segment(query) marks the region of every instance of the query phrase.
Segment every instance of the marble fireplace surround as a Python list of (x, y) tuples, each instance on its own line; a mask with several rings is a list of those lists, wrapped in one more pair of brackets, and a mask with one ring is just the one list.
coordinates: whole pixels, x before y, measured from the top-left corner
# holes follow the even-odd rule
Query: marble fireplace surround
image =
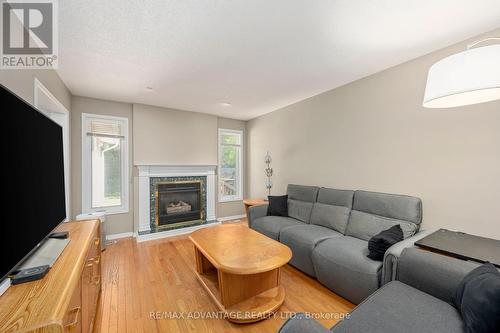
[(215, 207), (216, 201), (215, 192), (216, 188), (215, 177), (216, 165), (136, 165), (138, 172), (138, 217), (139, 219), (138, 232), (149, 232), (151, 229), (151, 197), (150, 180), (154, 177), (183, 177), (202, 176), (206, 177), (206, 221), (212, 221), (216, 220)]

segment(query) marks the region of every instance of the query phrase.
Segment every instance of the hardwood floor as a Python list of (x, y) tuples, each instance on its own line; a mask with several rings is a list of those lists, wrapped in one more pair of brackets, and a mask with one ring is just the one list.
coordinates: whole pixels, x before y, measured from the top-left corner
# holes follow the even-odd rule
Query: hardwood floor
[[(137, 243), (131, 238), (122, 239), (111, 245), (103, 253), (102, 292), (95, 325), (94, 332), (221, 332), (276, 332), (286, 318), (286, 313), (309, 312), (323, 317), (317, 319), (328, 328), (338, 321), (338, 316), (346, 313), (354, 307), (351, 303), (336, 295), (313, 279), (288, 265), (283, 268), (281, 277), (286, 293), (285, 301), (275, 317), (252, 324), (234, 324), (219, 318), (200, 319), (196, 317), (208, 312), (215, 313), (217, 308), (193, 273), (195, 266), (194, 246), (186, 236)], [(157, 313), (158, 319), (151, 319), (151, 313)]]

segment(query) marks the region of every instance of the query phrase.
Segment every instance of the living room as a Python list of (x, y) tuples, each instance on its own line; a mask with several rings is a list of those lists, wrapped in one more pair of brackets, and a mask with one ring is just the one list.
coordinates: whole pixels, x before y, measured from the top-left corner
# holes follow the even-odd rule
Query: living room
[(3, 242), (0, 299), (0, 331), (131, 332), (223, 331), (234, 332), (495, 332), (500, 330), (500, 229), (498, 221), (500, 190), (500, 155), (496, 153), (500, 134), (500, 5), (495, 1), (333, 1), (171, 2), (65, 1), (3, 1), (2, 6), (2, 57), (0, 79), (5, 114), (2, 152), (15, 162), (5, 183), (8, 195), (4, 206), (8, 222), (3, 230), (11, 242)]

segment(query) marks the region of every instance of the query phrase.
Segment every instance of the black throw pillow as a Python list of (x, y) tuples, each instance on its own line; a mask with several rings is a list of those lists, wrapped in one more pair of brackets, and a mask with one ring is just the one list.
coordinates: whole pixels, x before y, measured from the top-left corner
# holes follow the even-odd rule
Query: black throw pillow
[(486, 263), (469, 272), (461, 281), (452, 300), (453, 305), (458, 309), (461, 314), (467, 332), (472, 333), (500, 332), (500, 274), (493, 264)]
[(267, 213), (268, 216), (288, 216), (288, 195), (285, 195), (281, 196), (268, 196), (268, 201), (269, 203)]
[(400, 225), (396, 225), (383, 231), (376, 235), (371, 238), (368, 243), (368, 247), (369, 253), (367, 257), (373, 260), (382, 261), (385, 253), (389, 247), (398, 242), (404, 240), (403, 232)]

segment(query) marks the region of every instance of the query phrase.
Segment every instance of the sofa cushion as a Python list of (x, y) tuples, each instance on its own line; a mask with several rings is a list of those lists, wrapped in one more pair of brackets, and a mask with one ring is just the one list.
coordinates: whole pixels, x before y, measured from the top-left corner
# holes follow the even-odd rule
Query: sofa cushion
[(367, 257), (368, 251), (367, 242), (353, 237), (343, 236), (345, 237), (337, 237), (325, 240), (319, 243), (313, 251), (312, 259), (315, 272), (319, 281), (338, 294), (356, 304), (360, 302), (376, 290), (379, 286), (382, 262), (372, 260)]
[(404, 238), (402, 228), (398, 225), (396, 225), (372, 237), (368, 242), (368, 248), (369, 252), (368, 256), (370, 259), (382, 261), (387, 250), (393, 245), (403, 240)]
[(318, 192), (318, 196), (317, 201), (324, 204), (347, 207), (348, 208), (352, 208), (354, 193), (354, 191), (350, 190), (343, 190), (328, 188), (320, 188)]
[(289, 184), (287, 188), (287, 192), (289, 199), (297, 200), (301, 201), (310, 202), (315, 202), (317, 198), (319, 188), (315, 186), (309, 186)]
[(400, 225), (405, 239), (414, 235), (418, 230), (418, 226), (414, 223), (371, 214), (359, 211), (353, 210), (350, 215), (345, 234), (351, 236), (367, 241), (372, 237), (384, 230), (386, 230), (395, 225)]
[(308, 225), (299, 225), (289, 226), (282, 229), (279, 236), (280, 242), (290, 247), (293, 254), (292, 258), (289, 263), (310, 276), (316, 276), (312, 262), (312, 252), (315, 246), (320, 242), (326, 239), (334, 237), (342, 237), (342, 234), (331, 229), (320, 226), (306, 224)]
[(413, 247), (404, 249), (398, 261), (398, 265), (396, 278), (400, 281), (415, 288), (427, 293), (448, 303), (452, 303), (452, 298), (464, 277), (480, 264), (470, 261), (461, 260)]
[(354, 195), (353, 209), (367, 213), (399, 220), (405, 220), (416, 224), (420, 224), (422, 220), (422, 204), (419, 198), (409, 196), (374, 192), (363, 191), (357, 190)]
[(488, 332), (500, 332), (500, 274), (493, 264), (487, 263), (474, 269), (465, 276), (457, 288), (456, 293), (453, 299), (453, 303), (460, 312), (464, 321), (467, 332), (487, 333)]
[(463, 323), (457, 310), (452, 306), (430, 295), (397, 281), (392, 281), (381, 288), (351, 312), (349, 318), (341, 321), (330, 330), (335, 333), (369, 332), (374, 333), (399, 332), (412, 333), (431, 332), (436, 333), (465, 332)]
[(319, 225), (325, 227), (335, 230), (343, 234), (345, 233), (350, 213), (350, 209), (346, 207), (320, 203), (316, 202), (312, 209), (310, 221), (311, 224)]
[(287, 194), (282, 196), (268, 196), (268, 204), (267, 215), (270, 216), (288, 216), (288, 198)]
[(304, 223), (292, 218), (287, 217), (275, 216), (266, 216), (256, 219), (252, 223), (252, 229), (253, 229), (275, 240), (279, 240), (279, 234), (282, 228), (289, 226), (296, 225), (303, 225)]
[(330, 333), (330, 331), (317, 321), (310, 316), (303, 313), (296, 313), (283, 323), (283, 324), (277, 333)]
[(308, 223), (309, 223), (313, 206), (313, 202), (308, 202), (290, 199), (288, 201), (288, 216), (296, 219), (303, 222)]
[(319, 188), (314, 186), (308, 186), (289, 184), (287, 188), (288, 199), (288, 216), (289, 216), (306, 223), (309, 223), (313, 204), (316, 201)]
[(346, 190), (341, 190), (326, 188), (320, 188), (318, 194), (318, 198), (312, 209), (310, 223), (330, 228), (344, 234), (345, 232), (353, 199), (354, 191)]

